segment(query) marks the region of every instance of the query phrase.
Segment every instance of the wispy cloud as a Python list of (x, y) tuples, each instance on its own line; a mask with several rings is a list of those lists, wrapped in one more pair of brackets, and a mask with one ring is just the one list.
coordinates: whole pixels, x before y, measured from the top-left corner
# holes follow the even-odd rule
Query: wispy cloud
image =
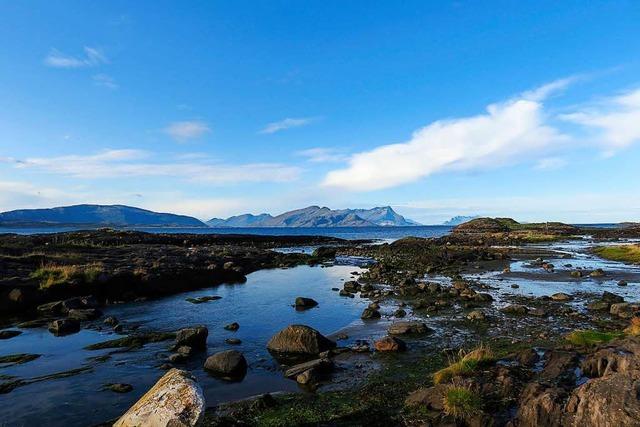
[(116, 82), (114, 78), (106, 74), (97, 74), (92, 77), (95, 85), (108, 88), (109, 89), (114, 90), (119, 88), (119, 86)]
[(247, 182), (285, 182), (297, 179), (300, 172), (299, 168), (291, 166), (273, 163), (226, 164), (204, 159), (179, 160), (174, 162), (162, 161), (154, 161), (152, 154), (141, 150), (129, 149), (109, 150), (90, 155), (72, 155), (52, 157), (28, 158), (22, 161), (16, 160), (12, 162), (16, 168), (40, 170), (44, 172), (63, 175), (81, 179), (111, 179), (141, 177), (171, 177), (191, 182), (219, 185)]
[(565, 159), (557, 157), (550, 157), (544, 158), (539, 160), (536, 165), (535, 168), (539, 170), (554, 170), (563, 168), (568, 163)]
[(542, 100), (555, 91), (565, 88), (571, 81), (563, 79), (522, 94), (504, 102), (489, 105), (485, 113), (474, 116), (437, 121), (415, 132), (408, 142), (382, 146), (370, 151), (359, 153), (350, 158), (348, 167), (329, 172), (324, 180), (323, 185), (357, 191), (367, 191), (388, 188), (415, 181), (435, 173), (446, 171), (460, 171), (490, 168), (529, 158), (543, 152), (546, 147), (569, 139), (547, 123)]
[(265, 126), (259, 133), (264, 134), (272, 134), (280, 131), (289, 129), (299, 127), (305, 126), (311, 123), (318, 119), (311, 117), (305, 118), (286, 118), (280, 121), (270, 123)]
[(97, 66), (109, 62), (106, 56), (99, 49), (91, 47), (84, 47), (84, 56), (74, 56), (63, 53), (54, 48), (49, 53), (44, 59), (44, 63), (48, 66), (56, 68), (77, 68)]
[(348, 160), (348, 156), (342, 152), (336, 149), (332, 148), (322, 148), (318, 147), (305, 150), (298, 151), (296, 154), (303, 157), (306, 157), (308, 161), (316, 163), (343, 162), (342, 161)]
[(169, 124), (164, 130), (165, 133), (174, 139), (179, 142), (185, 142), (189, 140), (198, 138), (211, 131), (209, 127), (205, 122), (198, 120), (191, 121), (180, 121)]
[(640, 141), (640, 89), (633, 89), (614, 97), (606, 98), (590, 106), (585, 107), (575, 112), (562, 115), (561, 119), (583, 126), (591, 133), (590, 138), (596, 143), (603, 144), (609, 155)]

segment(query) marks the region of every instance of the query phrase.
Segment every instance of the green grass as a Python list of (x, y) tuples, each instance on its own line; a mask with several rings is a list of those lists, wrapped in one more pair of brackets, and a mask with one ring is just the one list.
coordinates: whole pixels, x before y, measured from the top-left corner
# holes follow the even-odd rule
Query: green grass
[(636, 264), (640, 263), (640, 245), (633, 245), (602, 246), (594, 248), (592, 252), (603, 258), (610, 260)]
[(443, 404), (445, 413), (459, 419), (464, 419), (481, 412), (482, 410), (482, 401), (479, 395), (473, 392), (470, 388), (463, 386), (455, 386), (455, 385), (448, 388), (443, 399)]
[(592, 330), (576, 330), (566, 336), (566, 340), (577, 346), (592, 346), (608, 342), (625, 334), (621, 332), (604, 332)]
[(433, 380), (435, 384), (440, 384), (448, 382), (457, 377), (468, 376), (472, 374), (480, 367), (494, 360), (494, 355), (490, 348), (482, 345), (472, 351), (467, 353), (461, 353), (459, 359), (449, 364), (449, 366), (438, 371), (433, 374)]
[(89, 264), (87, 265), (47, 265), (39, 268), (31, 274), (32, 278), (39, 280), (41, 289), (46, 289), (70, 283), (71, 282), (90, 283), (94, 282), (103, 271), (103, 267), (99, 264)]

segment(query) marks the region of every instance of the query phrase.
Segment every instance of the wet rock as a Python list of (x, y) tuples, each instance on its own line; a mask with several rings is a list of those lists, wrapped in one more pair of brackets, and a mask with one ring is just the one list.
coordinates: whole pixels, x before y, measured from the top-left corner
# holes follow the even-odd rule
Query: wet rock
[(544, 308), (538, 307), (531, 309), (528, 314), (532, 316), (539, 317), (547, 317), (548, 315), (548, 313)]
[(104, 324), (110, 326), (116, 326), (119, 322), (117, 318), (113, 316), (106, 317), (103, 321)]
[(228, 338), (224, 340), (227, 344), (234, 345), (239, 345), (243, 342), (239, 339), (235, 338)]
[(627, 286), (628, 285), (627, 281), (623, 280), (619, 280), (621, 281), (618, 281), (617, 285), (621, 287)]
[(493, 298), (490, 294), (486, 293), (476, 293), (473, 298), (473, 300), (477, 302), (484, 303), (492, 302)]
[(356, 341), (351, 347), (351, 351), (358, 353), (366, 353), (370, 352), (369, 342), (362, 340), (356, 340)]
[(361, 287), (361, 286), (358, 282), (354, 281), (346, 281), (343, 286), (343, 290), (350, 293), (355, 293), (360, 291)]
[(506, 314), (515, 315), (525, 315), (528, 313), (529, 309), (525, 306), (518, 304), (513, 304), (505, 307), (500, 310), (502, 312)]
[(23, 332), (16, 330), (3, 330), (1, 331), (0, 332), (0, 340), (3, 340), (12, 338), (17, 336), (21, 334)]
[(564, 301), (569, 301), (573, 299), (573, 297), (565, 293), (560, 292), (552, 295), (551, 294), (551, 298), (553, 301), (566, 302)]
[(545, 380), (561, 384), (571, 384), (575, 382), (575, 369), (578, 365), (579, 361), (579, 357), (578, 353), (571, 351), (557, 350), (553, 350), (545, 354), (545, 361), (544, 368), (540, 375), (541, 378)]
[(117, 393), (125, 393), (129, 392), (133, 390), (133, 386), (129, 384), (123, 383), (113, 383), (111, 384), (106, 384), (105, 387), (107, 389)]
[(28, 329), (33, 328), (37, 328), (46, 326), (49, 322), (45, 319), (34, 319), (36, 320), (32, 320), (19, 323), (16, 326), (19, 328)]
[(370, 308), (366, 308), (361, 315), (361, 319), (368, 320), (381, 318), (381, 315), (379, 311), (375, 309)]
[(46, 314), (60, 314), (62, 311), (62, 301), (54, 301), (37, 306), (37, 310), (39, 313)]
[(233, 350), (227, 350), (225, 351), (219, 352), (207, 358), (204, 365), (205, 369), (217, 375), (219, 375), (225, 378), (236, 379), (242, 378), (246, 374), (247, 364), (245, 357), (239, 351)]
[(467, 319), (473, 321), (482, 321), (486, 320), (486, 316), (483, 311), (478, 310), (474, 310), (467, 314)]
[(426, 324), (421, 322), (415, 321), (402, 321), (393, 323), (388, 329), (388, 333), (392, 335), (406, 335), (413, 334), (417, 335), (430, 333), (433, 332)]
[(313, 384), (318, 382), (320, 378), (315, 369), (310, 369), (306, 371), (305, 371), (297, 376), (296, 377), (296, 382), (299, 384), (305, 385), (309, 384)]
[(202, 350), (206, 349), (206, 343), (208, 335), (208, 329), (204, 326), (197, 326), (195, 327), (185, 328), (178, 331), (175, 338), (175, 347), (188, 346), (194, 349), (198, 350)]
[(342, 296), (347, 297), (354, 298), (354, 294), (347, 291), (343, 289), (339, 291), (339, 295)]
[(287, 354), (316, 355), (324, 351), (330, 350), (337, 345), (333, 342), (325, 337), (316, 330), (308, 326), (302, 325), (291, 325), (276, 333), (268, 342), (267, 347), (271, 352)]
[(406, 316), (406, 311), (402, 309), (398, 309), (393, 313), (394, 317), (398, 318), (402, 318)]
[(321, 358), (302, 363), (291, 367), (284, 372), (284, 376), (287, 378), (295, 378), (306, 371), (313, 370), (317, 373), (327, 373), (333, 370), (334, 366), (333, 362), (328, 359), (323, 359)]
[(445, 394), (449, 386), (445, 384), (439, 384), (431, 387), (418, 389), (410, 394), (405, 401), (405, 405), (409, 407), (421, 407), (429, 410), (440, 411), (444, 409), (443, 403)]
[(602, 277), (606, 274), (605, 273), (601, 268), (598, 268), (590, 273), (589, 276), (592, 277), (597, 278)]
[(85, 321), (90, 320), (94, 320), (102, 316), (102, 312), (100, 310), (92, 308), (88, 308), (86, 309), (72, 309), (68, 311), (69, 318)]
[(583, 276), (583, 272), (579, 270), (575, 270), (570, 273), (570, 275), (571, 277), (576, 278), (582, 278)]
[(192, 298), (186, 298), (185, 300), (193, 304), (200, 304), (204, 303), (221, 299), (222, 297), (214, 295), (215, 296), (203, 296)]
[(297, 297), (295, 301), (295, 305), (296, 309), (306, 309), (314, 307), (318, 305), (318, 302), (313, 299), (309, 298), (301, 297)]
[(172, 368), (115, 423), (113, 427), (193, 427), (197, 425), (204, 413), (205, 403), (202, 390), (193, 377), (188, 372)]
[(594, 301), (596, 302), (589, 303), (587, 306), (587, 310), (592, 311), (609, 311), (611, 306), (611, 303), (604, 301)]
[(62, 301), (61, 305), (61, 309), (62, 313), (67, 313), (71, 310), (76, 309), (86, 308), (81, 297), (75, 297)]
[(374, 344), (376, 351), (383, 352), (394, 352), (405, 351), (407, 347), (405, 342), (399, 338), (390, 336), (386, 336), (374, 342)]
[(526, 367), (532, 367), (540, 360), (540, 356), (537, 351), (531, 348), (520, 351), (517, 353), (516, 358), (518, 362), (522, 365)]
[(607, 291), (605, 291), (602, 296), (601, 299), (602, 301), (610, 303), (619, 303), (624, 302), (624, 298), (623, 297)]
[(224, 329), (227, 330), (231, 331), (235, 331), (239, 330), (240, 326), (239, 323), (235, 322), (234, 322), (224, 326)]
[(39, 358), (42, 355), (36, 354), (18, 353), (20, 354), (12, 354), (8, 355), (0, 356), (0, 364), (3, 367), (26, 363)]
[(63, 335), (79, 332), (80, 328), (80, 322), (75, 319), (59, 319), (52, 321), (49, 325), (49, 331), (58, 336)]

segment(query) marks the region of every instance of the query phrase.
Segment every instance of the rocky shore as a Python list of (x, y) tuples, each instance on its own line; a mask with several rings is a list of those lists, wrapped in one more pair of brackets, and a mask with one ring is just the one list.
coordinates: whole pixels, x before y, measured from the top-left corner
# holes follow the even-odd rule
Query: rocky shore
[[(68, 334), (99, 314), (100, 304), (155, 297), (222, 282), (242, 281), (244, 275), (258, 269), (330, 262), (335, 257), (364, 257), (374, 262), (333, 289), (335, 298), (354, 298), (367, 301), (361, 315), (364, 330), (372, 335), (345, 344), (349, 330), (331, 337), (305, 324), (290, 324), (263, 343), (284, 377), (298, 384), (305, 393), (263, 394), (246, 400), (208, 405), (198, 382), (182, 368), (186, 362), (199, 363), (210, 375), (232, 383), (241, 382), (254, 366), (239, 339), (227, 338), (228, 349), (208, 354), (206, 326), (179, 325), (172, 333), (130, 332), (124, 337), (91, 345), (90, 350), (138, 348), (154, 341), (169, 349), (165, 375), (122, 416), (109, 422), (119, 425), (289, 426), (293, 425), (442, 426), (627, 426), (640, 425), (640, 309), (640, 268), (597, 258), (596, 248), (640, 237), (640, 228), (598, 230), (555, 223), (519, 224), (512, 220), (479, 218), (457, 227), (450, 235), (433, 239), (407, 238), (388, 244), (374, 245), (319, 238), (217, 237), (174, 235), (160, 236), (109, 231), (26, 237), (2, 236), (3, 301), (16, 311), (26, 310), (60, 323), (48, 324), (53, 333)], [(64, 283), (36, 272), (44, 265), (91, 265), (102, 262), (100, 273), (87, 282), (86, 275)], [(288, 302), (290, 311), (324, 310), (314, 299), (302, 295)], [(320, 245), (313, 255), (285, 254), (269, 250), (275, 246)], [(24, 355), (0, 363), (32, 363), (38, 355)], [(108, 384), (110, 390), (127, 393), (127, 384)], [(240, 324), (232, 322), (223, 327), (228, 331), (242, 330)], [(209, 296), (194, 298), (192, 304), (207, 303)], [(4, 393), (12, 390), (10, 382), (4, 382)], [(26, 298), (16, 301), (17, 288)]]

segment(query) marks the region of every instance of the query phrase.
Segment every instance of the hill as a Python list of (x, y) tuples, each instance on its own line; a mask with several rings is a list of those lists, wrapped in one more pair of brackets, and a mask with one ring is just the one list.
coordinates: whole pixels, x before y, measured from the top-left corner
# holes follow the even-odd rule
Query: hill
[(16, 210), (0, 213), (0, 226), (20, 227), (47, 226), (95, 226), (128, 227), (208, 227), (203, 222), (193, 217), (164, 213), (159, 213), (139, 208), (121, 205), (97, 205), (84, 204), (80, 205), (40, 209), (32, 209)]

